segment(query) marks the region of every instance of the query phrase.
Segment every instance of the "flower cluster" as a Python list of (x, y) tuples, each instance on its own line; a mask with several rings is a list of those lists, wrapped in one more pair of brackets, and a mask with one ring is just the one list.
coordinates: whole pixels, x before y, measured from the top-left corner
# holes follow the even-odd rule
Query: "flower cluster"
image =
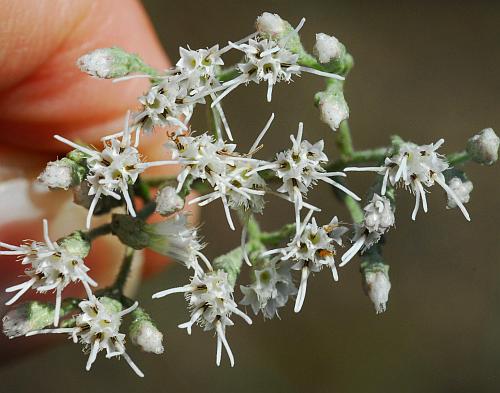
[(344, 169), (344, 171), (373, 171), (383, 175), (383, 182), (381, 192), (381, 196), (385, 195), (388, 182), (393, 186), (401, 185), (415, 195), (415, 205), (412, 215), (412, 219), (415, 220), (421, 202), (425, 213), (428, 209), (426, 194), (427, 190), (423, 187), (431, 187), (436, 183), (442, 187), (447, 194), (456, 204), (460, 209), (467, 220), (470, 221), (470, 217), (461, 200), (446, 182), (443, 172), (449, 169), (449, 165), (445, 157), (436, 152), (439, 147), (444, 143), (444, 139), (440, 139), (436, 143), (432, 143), (427, 145), (419, 145), (409, 142), (404, 143), (400, 146), (399, 152), (390, 157), (386, 158), (383, 166), (377, 167), (367, 167), (363, 168), (355, 167), (349, 167)]
[(26, 336), (51, 333), (65, 333), (70, 335), (75, 343), (81, 342), (84, 346), (85, 351), (89, 351), (89, 355), (86, 366), (88, 372), (96, 359), (98, 353), (102, 350), (106, 350), (106, 358), (123, 356), (126, 361), (138, 376), (143, 377), (144, 375), (131, 359), (125, 350), (125, 334), (119, 332), (122, 317), (130, 313), (139, 306), (137, 302), (127, 309), (122, 310), (121, 303), (109, 298), (97, 298), (90, 293), (89, 299), (80, 302), (78, 306), (82, 312), (75, 317), (75, 327), (35, 330), (27, 332)]
[[(223, 347), (233, 367), (234, 357), (227, 339), (227, 328), (234, 325), (232, 318), (236, 314), (249, 324), (253, 322), (238, 305), (234, 288), (239, 288), (242, 295), (239, 304), (268, 319), (273, 318), (295, 296), (295, 312), (302, 310), (310, 276), (326, 267), (331, 270), (335, 282), (339, 280), (337, 266), (342, 267), (359, 254), (364, 288), (378, 314), (386, 310), (390, 292), (389, 267), (382, 256), (383, 238), (395, 224), (396, 190), (400, 185), (415, 195), (414, 220), (421, 204), (427, 213), (427, 191), (436, 183), (446, 192), (448, 208), (459, 207), (466, 219), (471, 220), (463, 204), (468, 203), (473, 186), (463, 170), (455, 167), (470, 160), (490, 166), (498, 159), (499, 138), (492, 129), (487, 129), (470, 139), (465, 150), (445, 157), (437, 152), (444, 140), (428, 145), (418, 145), (395, 136), (390, 146), (362, 151), (353, 149), (348, 122), (349, 108), (344, 96), (344, 80), (353, 65), (353, 58), (335, 36), (318, 33), (312, 55), (305, 50), (299, 35), (304, 19), (295, 28), (277, 14), (265, 13), (256, 18), (256, 30), (241, 40), (200, 49), (180, 48), (178, 62), (169, 69), (160, 72), (148, 66), (138, 56), (116, 48), (97, 49), (79, 59), (78, 66), (93, 77), (118, 81), (146, 77), (151, 84), (138, 100), (140, 108), (126, 114), (124, 128), (102, 138), (102, 150), (58, 136), (54, 137), (73, 149), (65, 157), (48, 163), (37, 180), (52, 190), (72, 190), (75, 203), (87, 209), (86, 231), (76, 231), (54, 242), (49, 239), (48, 222), (44, 219), (44, 242), (26, 241), (18, 246), (0, 242), (0, 255), (16, 256), (25, 268), (26, 282), (5, 289), (16, 294), (6, 303), (11, 306), (30, 289), (40, 293), (55, 291), (55, 304), (31, 301), (10, 310), (3, 318), (4, 332), (9, 338), (50, 333), (67, 333), (75, 342), (81, 342), (88, 353), (87, 370), (91, 368), (99, 352), (105, 350), (107, 358), (122, 356), (138, 376), (144, 376), (125, 351), (126, 333), (121, 333), (122, 318), (128, 314), (131, 319), (127, 339), (144, 351), (157, 354), (164, 353), (163, 334), (149, 314), (123, 292), (136, 250), (148, 249), (175, 260), (190, 273), (188, 284), (154, 293), (153, 299), (176, 293), (184, 293), (191, 318), (180, 326), (190, 334), (195, 324), (216, 334), (216, 364), (220, 365)], [(271, 102), (274, 89), (279, 82), (289, 82), (305, 73), (325, 77), (325, 88), (314, 96), (320, 119), (333, 130), (340, 153), (336, 160), (328, 159), (323, 139), (313, 143), (304, 138), (303, 124), (300, 120), (296, 135), (290, 135), (291, 147), (278, 146), (271, 157), (256, 158), (274, 118), (273, 113), (246, 153), (238, 152), (221, 101), (237, 88), (251, 83), (267, 85), (267, 101)], [(226, 253), (210, 260), (201, 252), (205, 246), (199, 234), (201, 228), (187, 224), (189, 215), (183, 211), (186, 205), (205, 206), (220, 199), (230, 229), (237, 230), (233, 217), (240, 219), (241, 243)], [(125, 247), (123, 262), (114, 282), (108, 287), (92, 292), (97, 283), (90, 279), (85, 261), (95, 238), (109, 234), (116, 236)], [(306, 201), (313, 188), (321, 182), (328, 184), (349, 210), (353, 224), (343, 224), (336, 215), (327, 224), (319, 225), (314, 216), (322, 210)], [(285, 225), (270, 232), (262, 230), (256, 218), (263, 213), (269, 194), (293, 204), (293, 212)], [(141, 136), (155, 130), (165, 134), (165, 160), (146, 162), (139, 148)], [(346, 171), (370, 171), (379, 175), (367, 194), (365, 202), (346, 186)], [(189, 123), (198, 105), (205, 105), (211, 121), (204, 133), (190, 129)], [(173, 164), (180, 169), (176, 176), (146, 177), (148, 168)], [(86, 292), (85, 299), (63, 298), (62, 292), (71, 283), (81, 282)], [(93, 215), (111, 213), (110, 222), (91, 228)], [(226, 66), (224, 56), (229, 50), (242, 56), (236, 64)], [(341, 255), (343, 237), (349, 230), (353, 230), (352, 245)], [(249, 270), (250, 282), (246, 285), (236, 285), (243, 267)], [(162, 220), (146, 221), (155, 213), (164, 216)]]
[(50, 240), (47, 220), (43, 220), (44, 242), (28, 241), (18, 246), (8, 244), (0, 242), (0, 246), (7, 251), (0, 251), (0, 255), (14, 255), (18, 257), (22, 265), (28, 265), (24, 272), (29, 280), (5, 289), (6, 292), (17, 292), (5, 305), (11, 305), (21, 298), (28, 290), (33, 289), (40, 293), (56, 290), (56, 296), (54, 318), (54, 325), (58, 326), (62, 296), (62, 292), (71, 282), (81, 282), (88, 293), (91, 293), (90, 286), (97, 286), (96, 282), (90, 278), (87, 273), (89, 269), (85, 264), (83, 259), (87, 256), (90, 246), (78, 232), (56, 242)]
[(160, 298), (173, 293), (184, 293), (189, 305), (191, 312), (191, 317), (189, 321), (180, 325), (179, 328), (185, 328), (190, 335), (193, 324), (199, 324), (206, 331), (215, 330), (217, 337), (217, 341), (216, 364), (220, 366), (222, 346), (224, 346), (230, 360), (231, 366), (234, 366), (234, 357), (226, 338), (226, 327), (235, 325), (230, 317), (233, 313), (244, 319), (249, 325), (253, 322), (247, 315), (237, 308), (237, 305), (233, 298), (233, 288), (228, 281), (228, 274), (222, 270), (217, 270), (193, 276), (190, 283), (182, 287), (174, 288), (159, 292), (153, 295), (153, 298)]
[(379, 241), (382, 235), (392, 227), (395, 223), (395, 218), (393, 208), (390, 201), (387, 197), (374, 194), (370, 202), (364, 208), (364, 218), (362, 224), (355, 224), (355, 235), (353, 239), (353, 246), (342, 257), (342, 262), (339, 266), (343, 266), (353, 258), (360, 249), (366, 250)]

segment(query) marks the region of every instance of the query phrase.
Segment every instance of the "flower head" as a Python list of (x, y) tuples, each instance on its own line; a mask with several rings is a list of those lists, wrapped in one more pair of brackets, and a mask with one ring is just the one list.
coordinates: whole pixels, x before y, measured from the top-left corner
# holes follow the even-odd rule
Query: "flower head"
[(289, 260), (293, 263), (291, 269), (301, 271), (301, 279), (294, 310), (298, 313), (301, 309), (305, 298), (308, 278), (312, 272), (319, 272), (325, 265), (331, 269), (334, 280), (338, 281), (338, 275), (335, 263), (336, 245), (342, 245), (342, 237), (348, 229), (340, 225), (337, 216), (333, 217), (329, 224), (320, 227), (312, 216), (313, 211), (311, 209), (301, 224), (294, 237), (285, 248), (266, 251), (263, 255), (281, 254), (281, 260)]
[(178, 214), (171, 218), (154, 224), (146, 225), (144, 230), (149, 236), (149, 242), (147, 246), (153, 250), (163, 255), (167, 255), (173, 259), (182, 263), (189, 269), (193, 269), (195, 275), (201, 274), (203, 270), (199, 262), (200, 258), (208, 268), (211, 269), (211, 264), (201, 251), (205, 245), (199, 241), (196, 228), (189, 227), (187, 221), (188, 216), (185, 214)]
[(138, 302), (123, 311), (121, 303), (115, 300), (106, 297), (98, 298), (90, 294), (89, 299), (78, 303), (82, 312), (75, 317), (75, 327), (48, 329), (32, 331), (26, 334), (28, 336), (39, 334), (54, 333), (68, 333), (72, 338), (74, 343), (80, 342), (84, 345), (84, 349), (89, 355), (86, 366), (86, 370), (89, 371), (97, 356), (100, 351), (106, 350), (106, 358), (110, 358), (119, 356), (123, 356), (130, 366), (138, 376), (143, 377), (144, 375), (131, 359), (125, 351), (125, 334), (119, 332), (122, 317), (137, 308)]
[(89, 294), (91, 286), (97, 286), (97, 283), (88, 276), (89, 269), (82, 260), (87, 256), (91, 246), (82, 237), (80, 232), (76, 232), (71, 235), (56, 242), (52, 242), (49, 237), (47, 220), (43, 220), (44, 234), (44, 242), (38, 242), (32, 241), (16, 246), (0, 242), (0, 247), (6, 248), (8, 251), (0, 251), (0, 255), (17, 255), (22, 265), (28, 265), (24, 272), (28, 280), (20, 284), (7, 288), (5, 292), (17, 292), (6, 304), (11, 305), (30, 289), (33, 289), (40, 293), (51, 291), (56, 291), (56, 304), (54, 314), (54, 325), (58, 326), (62, 296), (62, 291), (72, 282), (81, 282)]
[(444, 139), (440, 139), (436, 143), (432, 143), (427, 145), (417, 145), (411, 142), (407, 142), (401, 145), (398, 153), (386, 158), (383, 166), (378, 167), (356, 168), (345, 168), (344, 171), (374, 171), (384, 176), (381, 193), (382, 197), (385, 194), (388, 182), (394, 186), (401, 184), (416, 196), (415, 207), (412, 214), (412, 218), (414, 221), (422, 201), (424, 213), (428, 211), (426, 195), (428, 191), (423, 187), (430, 187), (437, 183), (442, 187), (449, 197), (453, 199), (462, 212), (465, 218), (470, 222), (470, 217), (463, 204), (452, 189), (446, 183), (443, 172), (450, 167), (445, 157), (437, 153), (437, 149), (444, 143)]
[(234, 358), (226, 338), (226, 327), (234, 324), (230, 317), (234, 313), (243, 318), (248, 324), (252, 323), (251, 319), (238, 308), (233, 298), (233, 289), (228, 281), (228, 274), (222, 270), (210, 271), (201, 275), (194, 276), (188, 285), (159, 292), (153, 295), (153, 298), (159, 298), (174, 293), (184, 293), (188, 302), (191, 313), (191, 320), (178, 326), (187, 329), (188, 334), (191, 334), (191, 329), (194, 324), (199, 324), (206, 331), (215, 330), (217, 335), (217, 345), (216, 364), (220, 366), (222, 346), (225, 348), (230, 360), (232, 366), (234, 366)]
[(300, 211), (304, 205), (303, 196), (306, 196), (309, 189), (319, 181), (323, 181), (343, 191), (357, 200), (361, 200), (358, 196), (339, 183), (330, 178), (333, 176), (345, 176), (344, 172), (328, 172), (321, 166), (328, 162), (328, 156), (323, 152), (324, 144), (322, 140), (312, 144), (308, 141), (302, 139), (303, 129), (303, 124), (299, 123), (298, 131), (296, 137), (290, 136), (292, 143), (292, 148), (283, 152), (278, 153), (275, 160), (269, 164), (258, 167), (253, 171), (261, 171), (267, 169), (271, 169), (275, 171), (277, 177), (282, 180), (283, 184), (277, 189), (278, 193), (288, 194), (288, 199), (294, 203), (295, 209), (295, 220), (298, 231), (300, 220)]
[(353, 240), (353, 245), (342, 257), (342, 262), (339, 266), (341, 267), (348, 263), (356, 254), (361, 248), (363, 253), (380, 240), (383, 234), (391, 228), (395, 223), (394, 210), (389, 199), (387, 197), (374, 194), (370, 202), (364, 208), (364, 217), (362, 223), (355, 225), (355, 234)]
[(256, 316), (261, 311), (264, 317), (270, 319), (278, 314), (278, 308), (285, 306), (289, 297), (297, 294), (297, 289), (293, 283), (290, 271), (290, 265), (285, 262), (274, 259), (266, 261), (266, 263), (253, 271), (253, 282), (247, 286), (240, 286), (240, 289), (244, 296), (240, 303), (242, 305), (250, 305)]
[(128, 212), (135, 217), (135, 210), (128, 190), (130, 185), (134, 184), (139, 176), (148, 166), (141, 163), (141, 156), (137, 148), (137, 143), (132, 146), (131, 133), (128, 122), (129, 115), (127, 113), (124, 130), (118, 134), (121, 138), (117, 136), (113, 136), (103, 141), (104, 147), (102, 151), (93, 150), (70, 141), (60, 136), (56, 135), (56, 139), (84, 153), (88, 156), (86, 160), (88, 168), (88, 173), (86, 179), (90, 186), (89, 195), (94, 195), (87, 216), (87, 228), (90, 227), (92, 215), (101, 196), (108, 196), (121, 201), (122, 195), (125, 200)]

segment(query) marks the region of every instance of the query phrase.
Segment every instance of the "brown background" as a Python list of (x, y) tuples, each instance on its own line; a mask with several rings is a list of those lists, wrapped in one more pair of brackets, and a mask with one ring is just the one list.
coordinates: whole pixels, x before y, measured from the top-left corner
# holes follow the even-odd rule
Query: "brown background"
[[(457, 210), (446, 211), (443, 193), (436, 189), (430, 196), (430, 214), (419, 214), (416, 224), (409, 219), (414, 198), (400, 191), (397, 216), (397, 230), (391, 231), (385, 251), (393, 284), (388, 312), (377, 317), (361, 289), (357, 259), (341, 271), (340, 283), (334, 284), (328, 270), (312, 277), (303, 311), (297, 316), (288, 306), (279, 319), (264, 322), (258, 316), (250, 328), (240, 321), (227, 333), (236, 357), (236, 368), (230, 369), (224, 357), (222, 367), (215, 368), (215, 338), (196, 329), (191, 338), (175, 326), (188, 319), (182, 295), (153, 302), (149, 297), (156, 290), (179, 285), (187, 278), (183, 269), (175, 267), (144, 284), (139, 300), (156, 318), (166, 336), (166, 353), (159, 357), (129, 350), (147, 376), (143, 381), (135, 377), (124, 361), (106, 360), (100, 356), (91, 373), (84, 372), (85, 358), (78, 346), (67, 344), (0, 369), (1, 391), (8, 392), (164, 392), (303, 392), (406, 392), (496, 392), (500, 391), (500, 283), (498, 214), (499, 169), (470, 165), (468, 173), (475, 187), (469, 207), (473, 222), (467, 223)], [(177, 58), (177, 46), (189, 44), (193, 49), (240, 38), (251, 32), (255, 16), (270, 9), (296, 24), (303, 15), (308, 19), (302, 31), (305, 43), (311, 48), (316, 32), (332, 33), (346, 44), (357, 63), (349, 79), (346, 95), (351, 109), (351, 122), (356, 145), (361, 148), (383, 144), (394, 133), (423, 144), (445, 137), (444, 153), (463, 148), (469, 136), (487, 126), (499, 129), (499, 2), (412, 2), (284, 1), (171, 1), (149, 0), (144, 2), (173, 61)], [(265, 90), (261, 85), (240, 89), (227, 99), (224, 106), (241, 149), (247, 149), (273, 110), (277, 118), (266, 141), (264, 156), (287, 145), (299, 121), (305, 121), (305, 135), (312, 140), (325, 138), (330, 156), (336, 156), (332, 133), (319, 121), (311, 97), (322, 85), (320, 78), (305, 75), (290, 86), (278, 85), (271, 104), (265, 103)], [(211, 258), (236, 246), (239, 237), (228, 229), (218, 203), (203, 211), (205, 239), (211, 244), (206, 251)], [(347, 220), (347, 212), (332, 197), (327, 186), (318, 187), (311, 200), (323, 207), (325, 221), (333, 214)], [(282, 203), (269, 203), (264, 226), (272, 229), (291, 219), (292, 207)], [(370, 175), (352, 174), (349, 178), (351, 188), (361, 194), (371, 180)], [(194, 119), (194, 126), (202, 127), (201, 119)]]

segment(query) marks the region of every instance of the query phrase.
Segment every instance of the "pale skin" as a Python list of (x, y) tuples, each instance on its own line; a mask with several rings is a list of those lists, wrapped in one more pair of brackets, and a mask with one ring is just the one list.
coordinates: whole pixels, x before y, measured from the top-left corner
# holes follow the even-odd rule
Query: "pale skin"
[[(0, 0), (0, 139), (0, 241), (17, 245), (23, 239), (42, 240), (42, 217), (49, 220), (52, 238), (56, 239), (73, 230), (83, 228), (85, 211), (71, 205), (71, 192), (39, 193), (31, 184), (47, 162), (62, 156), (68, 148), (51, 137), (56, 133), (73, 140), (80, 140), (100, 146), (99, 137), (121, 130), (125, 113), (137, 107), (137, 99), (147, 87), (147, 82), (140, 79), (119, 83), (94, 79), (80, 72), (74, 63), (78, 57), (96, 48), (115, 46), (137, 53), (150, 65), (161, 70), (169, 66), (168, 59), (140, 2), (135, 0)], [(110, 284), (123, 255), (123, 248), (115, 239), (98, 239), (86, 263), (91, 267), (92, 277), (102, 285)], [(23, 269), (13, 258), (5, 257), (0, 260), (0, 315), (6, 313), (4, 288), (19, 282)], [(0, 360), (12, 359), (12, 355), (32, 350), (34, 343), (25, 343), (24, 339), (8, 341), (2, 334), (0, 340)], [(166, 158), (160, 142), (165, 137), (161, 132), (154, 137), (142, 138), (141, 152), (150, 160)], [(158, 271), (165, 263), (165, 259), (147, 254), (142, 271), (147, 274)], [(168, 167), (150, 169), (154, 173), (176, 170)], [(72, 295), (81, 295), (77, 285), (75, 289), (67, 291)]]

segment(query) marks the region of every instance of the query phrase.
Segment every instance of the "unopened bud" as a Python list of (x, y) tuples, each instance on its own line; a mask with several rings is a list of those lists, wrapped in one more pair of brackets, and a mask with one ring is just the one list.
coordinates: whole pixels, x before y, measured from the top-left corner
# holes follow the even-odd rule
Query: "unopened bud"
[(77, 60), (77, 64), (80, 69), (90, 75), (99, 78), (105, 78), (105, 79), (122, 77), (127, 75), (132, 72), (141, 71), (145, 66), (138, 56), (133, 54), (128, 53), (122, 49), (117, 47), (113, 47), (111, 48), (105, 48), (97, 49), (81, 57)]
[[(460, 202), (465, 203), (469, 202), (470, 198), (470, 194), (473, 189), (473, 183), (468, 180), (463, 181), (460, 177), (453, 177), (448, 183), (449, 186), (453, 191)], [(447, 193), (448, 197), (447, 208), (453, 208), (457, 207), (455, 199), (451, 197)]]
[[(54, 305), (52, 304), (35, 301), (31, 301), (23, 304), (8, 312), (2, 319), (3, 327), (3, 332), (9, 339), (22, 336), (31, 331), (45, 328), (54, 322)], [(78, 299), (65, 299), (61, 307), (61, 315), (64, 315), (76, 308), (78, 303)]]
[(335, 130), (339, 128), (341, 122), (349, 118), (349, 109), (347, 104), (342, 94), (337, 93), (332, 95), (327, 93), (324, 93), (319, 100), (318, 104), (320, 111), (320, 119), (324, 122), (329, 125), (332, 130)]
[(43, 172), (38, 177), (38, 181), (50, 188), (61, 188), (66, 190), (79, 184), (80, 184), (85, 175), (86, 169), (78, 164), (67, 158), (63, 158), (63, 159), (51, 162), (49, 162)]
[(363, 283), (364, 285), (365, 292), (368, 296), (374, 305), (376, 313), (378, 314), (386, 311), (386, 306), (388, 301), (391, 284), (388, 275), (388, 269), (382, 269), (378, 270), (371, 270), (365, 271), (363, 275), (364, 279)]
[(328, 35), (323, 33), (317, 33), (316, 36), (316, 42), (313, 51), (315, 55), (321, 63), (327, 63), (335, 59), (340, 57), (342, 52), (342, 48), (340, 43), (338, 39), (333, 36)]
[(90, 252), (91, 246), (90, 241), (84, 236), (83, 232), (79, 231), (75, 231), (69, 235), (62, 238), (57, 241), (60, 247), (67, 251), (71, 254), (82, 258), (86, 258)]
[(163, 334), (158, 329), (149, 315), (141, 308), (139, 307), (131, 314), (134, 319), (130, 326), (129, 333), (132, 343), (140, 347), (143, 351), (151, 353), (160, 354), (164, 352), (164, 348), (162, 343), (163, 339)]
[(467, 151), (470, 155), (473, 161), (482, 164), (491, 165), (498, 160), (498, 153), (500, 142), (500, 138), (496, 134), (492, 128), (486, 128), (468, 140)]
[(177, 193), (175, 188), (170, 186), (166, 186), (159, 191), (156, 200), (156, 211), (160, 214), (166, 216), (176, 212), (180, 210), (184, 207), (184, 199), (180, 197)]
[(256, 29), (260, 34), (274, 38), (282, 34), (286, 27), (285, 21), (277, 14), (273, 14), (268, 12), (264, 12), (263, 14), (256, 18)]

